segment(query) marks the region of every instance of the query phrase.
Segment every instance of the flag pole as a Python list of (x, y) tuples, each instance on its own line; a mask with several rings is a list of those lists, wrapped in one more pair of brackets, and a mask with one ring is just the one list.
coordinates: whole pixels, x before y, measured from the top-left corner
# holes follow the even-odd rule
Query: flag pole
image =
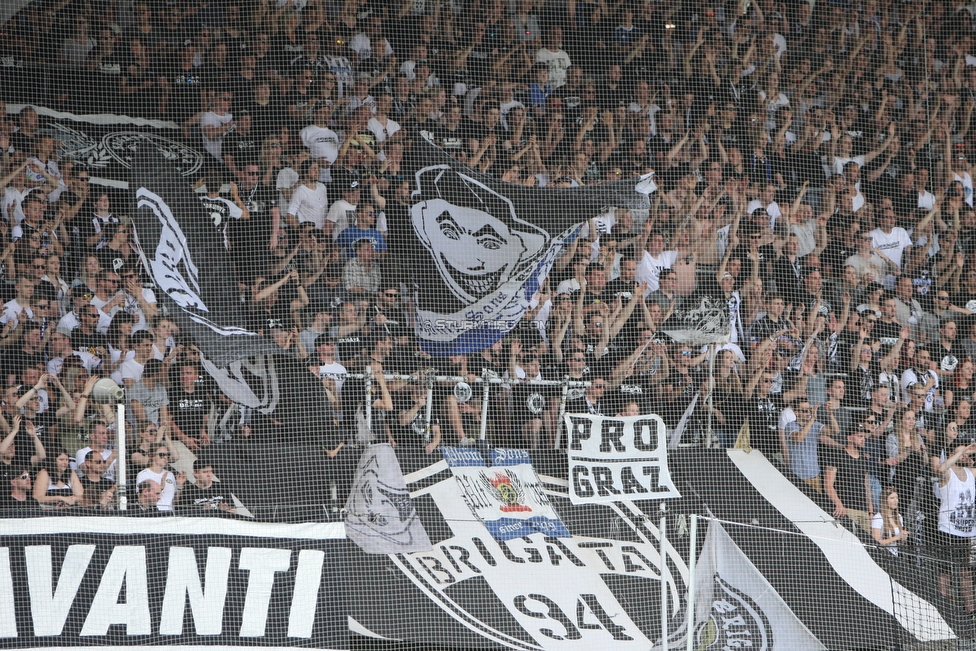
[(708, 448), (712, 447), (712, 419), (714, 383), (714, 374), (716, 351), (716, 347), (715, 343), (710, 343), (710, 349), (709, 375), (708, 386), (708, 394), (706, 399), (708, 407), (707, 414), (706, 436), (705, 447)]
[(696, 551), (697, 553), (697, 534), (698, 514), (691, 514), (690, 519), (689, 557), (688, 564), (688, 606), (687, 643), (686, 647), (687, 651), (693, 651), (694, 647), (695, 600), (696, 596), (695, 591), (696, 586), (695, 581)]
[(667, 570), (666, 541), (666, 516), (662, 516), (660, 523), (660, 547), (661, 569), (661, 621), (662, 651), (667, 651), (668, 647), (668, 609), (667, 586), (666, 576)]

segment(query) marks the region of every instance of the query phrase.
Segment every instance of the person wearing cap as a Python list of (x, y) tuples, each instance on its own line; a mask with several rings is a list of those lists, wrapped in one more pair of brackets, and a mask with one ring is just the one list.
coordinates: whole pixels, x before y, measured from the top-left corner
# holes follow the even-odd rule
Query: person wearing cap
[(57, 325), (57, 331), (68, 336), (77, 328), (82, 324), (82, 316), (86, 308), (95, 295), (93, 291), (83, 284), (74, 286), (70, 291), (70, 295), (72, 304), (72, 309), (65, 314), (59, 321)]
[(336, 171), (331, 188), (342, 196), (331, 203), (326, 219), (330, 226), (332, 238), (333, 242), (337, 241), (340, 235), (344, 230), (357, 224), (357, 209), (361, 196), (361, 182), (358, 174), (348, 170), (344, 169)]

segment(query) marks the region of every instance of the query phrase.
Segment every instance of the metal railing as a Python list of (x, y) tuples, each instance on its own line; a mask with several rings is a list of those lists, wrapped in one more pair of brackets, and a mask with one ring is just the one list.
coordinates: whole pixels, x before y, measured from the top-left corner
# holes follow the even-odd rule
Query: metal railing
[[(482, 388), (479, 440), (485, 440), (487, 433), (488, 410), (491, 387), (525, 385), (543, 387), (561, 387), (560, 403), (555, 437), (553, 443), (554, 450), (559, 448), (562, 423), (565, 412), (570, 388), (585, 388), (591, 386), (591, 382), (578, 380), (526, 380), (502, 378), (486, 369), (481, 376), (474, 379), (473, 384), (480, 384)], [(423, 383), (426, 391), (426, 401), (424, 431), (426, 441), (430, 442), (433, 404), (433, 393), (435, 384), (452, 383), (456, 385), (461, 383), (472, 384), (466, 376), (437, 375), (432, 368), (416, 374), (383, 374), (384, 380), (394, 382)], [(335, 379), (351, 379), (364, 381), (366, 398), (364, 407), (366, 427), (372, 433), (372, 398), (375, 376), (370, 366), (366, 366), (363, 373), (336, 374)]]

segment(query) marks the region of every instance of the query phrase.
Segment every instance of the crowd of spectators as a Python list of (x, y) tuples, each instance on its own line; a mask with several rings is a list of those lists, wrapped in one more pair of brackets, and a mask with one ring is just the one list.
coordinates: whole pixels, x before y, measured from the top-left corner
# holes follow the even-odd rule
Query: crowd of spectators
[[(3, 486), (12, 485), (11, 502), (110, 508), (113, 488), (112, 411), (88, 403), (92, 378), (109, 375), (127, 387), (139, 504), (177, 505), (188, 478), (168, 465), (184, 449), (194, 453), (192, 503), (224, 511), (234, 506), (214, 492), (207, 451), (252, 430), (284, 439), (313, 440), (329, 461), (354, 460), (358, 443), (389, 439), (407, 454), (428, 455), (441, 443), (468, 444), (481, 435), (482, 399), (438, 383), (430, 397), (422, 385), (383, 377), (432, 367), (442, 375), (513, 380), (490, 391), (486, 429), (491, 442), (536, 448), (557, 442), (562, 390), (525, 380), (574, 380), (565, 409), (602, 415), (658, 413), (673, 428), (699, 393), (692, 429), (710, 420), (715, 444), (728, 448), (742, 434), (839, 517), (849, 516), (888, 547), (906, 539), (897, 493), (916, 510), (940, 508), (916, 476), (962, 480), (976, 431), (972, 410), (976, 361), (976, 238), (970, 129), (976, 97), (975, 5), (877, 0), (856, 2), (521, 0), (327, 0), (131, 2), (48, 0), (31, 3), (7, 23), (0, 56), (7, 77), (28, 65), (59, 71), (44, 100), (49, 108), (77, 113), (103, 112), (168, 121), (208, 160), (196, 188), (228, 254), (227, 273), (238, 285), (250, 327), (293, 354), (279, 371), (293, 390), (267, 418), (229, 405), (201, 370), (197, 352), (160, 309), (141, 271), (125, 198), (88, 181), (92, 170), (65, 158), (37, 110), (0, 111), (2, 355)], [(409, 213), (419, 137), (427, 138), (462, 163), (509, 183), (544, 189), (588, 186), (653, 173), (657, 188), (649, 212), (612, 207), (600, 215), (581, 215), (578, 237), (560, 253), (521, 325), (500, 343), (466, 355), (434, 360), (421, 352), (412, 327), (419, 247)], [(714, 350), (674, 343), (658, 327), (674, 310), (697, 305), (707, 296), (729, 305), (729, 342)], [(376, 377), (371, 393), (345, 374), (368, 367)], [(976, 532), (972, 497), (954, 510)], [(455, 240), (492, 235), (444, 232)], [(368, 431), (364, 401), (373, 400)]]

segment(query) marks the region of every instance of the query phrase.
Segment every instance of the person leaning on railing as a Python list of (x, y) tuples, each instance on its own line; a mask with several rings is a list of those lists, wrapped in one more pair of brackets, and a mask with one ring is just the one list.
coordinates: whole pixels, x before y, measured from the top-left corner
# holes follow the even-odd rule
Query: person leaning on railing
[(60, 450), (50, 456), (46, 464), (38, 473), (33, 488), (33, 498), (44, 508), (59, 509), (72, 507), (79, 503), (84, 493), (84, 489), (75, 471), (70, 468), (71, 461), (66, 451)]

